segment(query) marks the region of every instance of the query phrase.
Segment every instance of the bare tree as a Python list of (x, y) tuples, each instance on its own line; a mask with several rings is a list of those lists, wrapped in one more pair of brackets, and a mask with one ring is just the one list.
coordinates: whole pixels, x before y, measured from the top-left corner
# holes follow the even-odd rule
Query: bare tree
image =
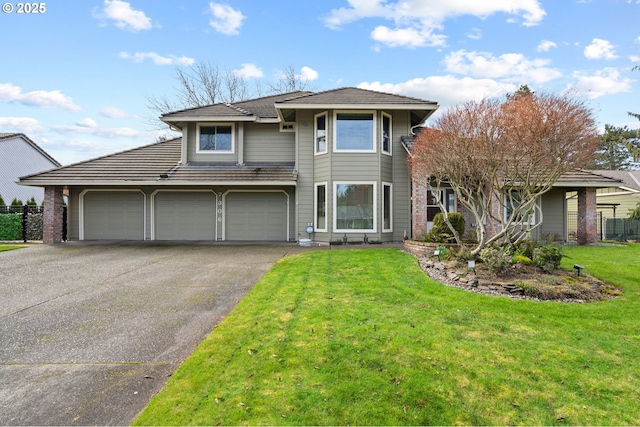
[[(433, 127), (420, 133), (413, 148), (410, 163), (413, 177), (439, 198), (441, 188), (448, 187), (453, 189), (462, 205), (469, 211), (477, 225), (478, 245), (471, 251), (474, 255), (487, 245), (503, 240), (510, 244), (517, 244), (542, 223), (542, 212), (539, 203), (540, 196), (549, 191), (561, 175), (575, 168), (584, 167), (593, 157), (598, 147), (598, 136), (592, 112), (581, 102), (562, 96), (535, 93), (528, 91), (508, 96), (505, 101), (489, 100), (469, 102), (453, 107), (437, 119)], [(462, 242), (451, 226), (442, 200), (437, 201), (457, 241)]]
[(145, 97), (151, 114), (145, 119), (156, 129), (166, 129), (166, 125), (157, 118), (162, 114), (183, 109), (194, 108), (219, 103), (233, 103), (246, 100), (256, 96), (262, 96), (306, 90), (310, 87), (310, 80), (296, 73), (293, 66), (286, 67), (275, 81), (261, 84), (257, 82), (254, 88), (250, 88), (247, 80), (238, 74), (228, 70), (220, 71), (217, 65), (207, 62), (203, 62), (187, 67), (176, 66), (175, 75), (177, 86), (173, 96), (161, 95), (153, 95)]

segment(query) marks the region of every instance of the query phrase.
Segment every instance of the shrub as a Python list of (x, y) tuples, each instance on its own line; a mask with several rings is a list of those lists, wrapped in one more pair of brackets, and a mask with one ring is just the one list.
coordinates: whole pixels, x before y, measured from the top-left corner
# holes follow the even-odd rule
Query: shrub
[(22, 214), (4, 214), (0, 216), (0, 240), (22, 240)]
[(480, 257), (490, 271), (499, 275), (505, 272), (511, 264), (511, 256), (506, 248), (493, 246), (485, 248), (480, 251)]
[(629, 215), (628, 219), (631, 220), (633, 220), (640, 221), (640, 202), (638, 202), (635, 208), (630, 210), (629, 211)]
[(37, 207), (37, 203), (34, 197), (33, 196), (25, 203), (29, 206)]
[(6, 206), (6, 203), (0, 194), (0, 206)]
[(533, 263), (532, 259), (526, 256), (519, 254), (515, 254), (513, 257), (513, 262), (516, 263), (526, 265), (533, 265)]
[[(437, 213), (433, 220), (433, 226), (431, 230), (431, 235), (432, 239), (440, 239), (433, 241), (448, 242), (454, 240), (453, 233), (445, 221), (443, 213)], [(464, 235), (466, 225), (463, 216), (459, 213), (449, 213), (448, 216), (450, 222), (459, 235), (460, 236)]]
[(549, 272), (559, 267), (561, 260), (563, 256), (561, 247), (553, 244), (548, 244), (534, 249), (532, 259), (534, 264), (545, 272)]
[(14, 197), (11, 203), (11, 206), (14, 207), (21, 207), (23, 206), (23, 202), (19, 199), (15, 198)]

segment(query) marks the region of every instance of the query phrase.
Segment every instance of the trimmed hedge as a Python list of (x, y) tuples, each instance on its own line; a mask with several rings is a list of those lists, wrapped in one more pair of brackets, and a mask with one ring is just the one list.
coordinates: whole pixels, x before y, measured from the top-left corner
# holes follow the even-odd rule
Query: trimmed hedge
[(0, 240), (22, 240), (22, 214), (4, 214), (0, 216)]

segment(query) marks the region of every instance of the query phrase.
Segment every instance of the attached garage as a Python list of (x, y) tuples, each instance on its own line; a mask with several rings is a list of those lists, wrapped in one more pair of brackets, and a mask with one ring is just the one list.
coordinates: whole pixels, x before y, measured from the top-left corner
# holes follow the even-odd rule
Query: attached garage
[(154, 240), (216, 240), (216, 195), (211, 191), (159, 191), (153, 195), (154, 217)]
[(107, 239), (128, 240), (145, 240), (145, 194), (138, 190), (128, 191), (110, 191), (88, 190), (81, 195), (81, 199), (83, 227), (83, 240), (103, 240)]
[(288, 195), (283, 192), (231, 192), (226, 195), (225, 202), (225, 240), (248, 241), (288, 241)]

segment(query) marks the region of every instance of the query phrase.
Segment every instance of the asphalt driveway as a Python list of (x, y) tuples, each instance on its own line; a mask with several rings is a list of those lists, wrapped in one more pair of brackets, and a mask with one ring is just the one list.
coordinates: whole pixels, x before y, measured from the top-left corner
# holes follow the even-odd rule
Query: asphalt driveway
[(256, 245), (225, 244), (127, 243), (96, 243), (75, 242), (49, 246), (38, 245), (23, 249), (0, 253), (0, 425), (125, 425), (132, 421), (180, 364), (277, 260), (298, 248), (290, 244)]

